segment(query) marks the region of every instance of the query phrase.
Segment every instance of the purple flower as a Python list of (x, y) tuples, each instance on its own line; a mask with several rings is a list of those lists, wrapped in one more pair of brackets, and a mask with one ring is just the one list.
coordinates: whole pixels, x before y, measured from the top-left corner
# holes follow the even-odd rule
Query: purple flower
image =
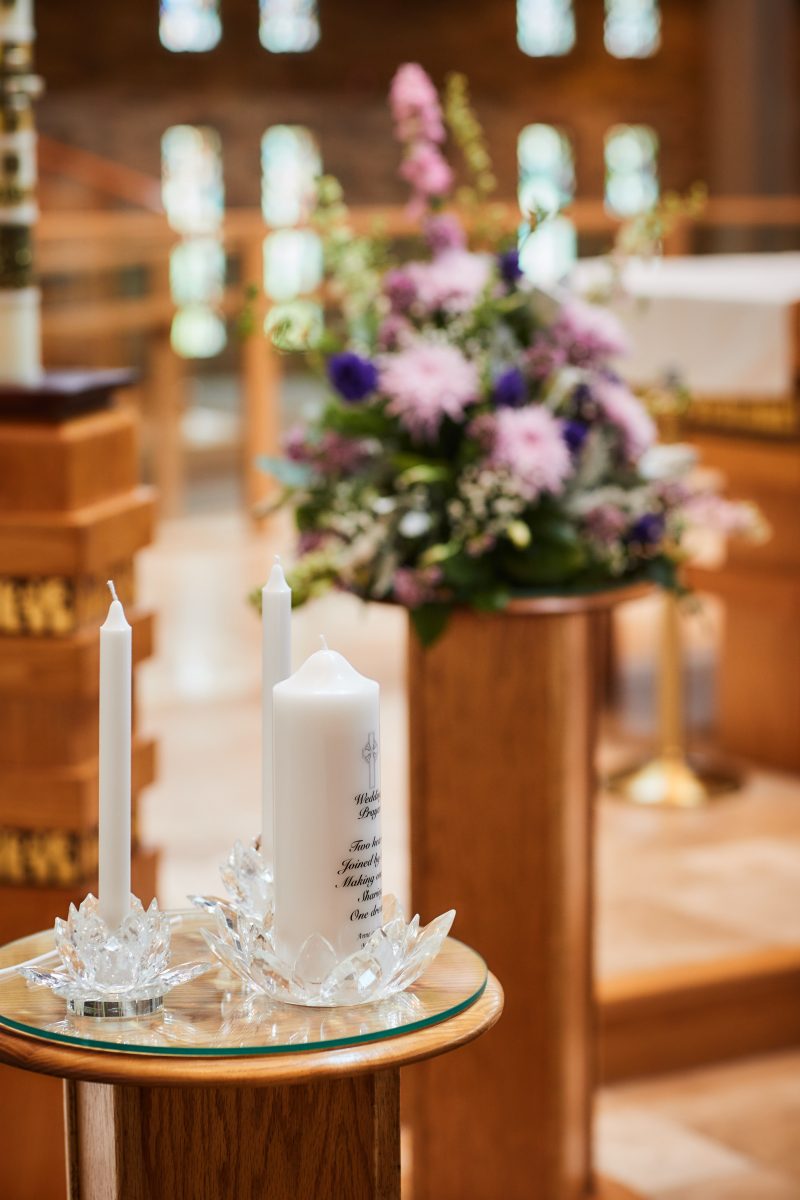
[(693, 528), (713, 531), (726, 537), (738, 536), (748, 538), (755, 541), (762, 541), (769, 532), (769, 528), (760, 512), (751, 502), (731, 501), (706, 490), (695, 492), (684, 497), (683, 514)]
[(526, 397), (526, 384), (522, 373), (516, 368), (512, 367), (503, 372), (495, 379), (492, 392), (492, 398), (494, 405), (498, 408), (517, 408), (522, 406)]
[(394, 77), (390, 88), (389, 101), (398, 137), (406, 142), (418, 139), (438, 143), (445, 141), (445, 133), (437, 91), (430, 78), (421, 66), (415, 63), (406, 63), (399, 67)]
[(537, 335), (532, 344), (531, 348), (525, 353), (525, 360), (531, 375), (536, 379), (545, 379), (566, 364), (566, 354), (562, 347), (554, 345), (545, 335)]
[(656, 439), (656, 429), (652, 419), (642, 403), (622, 384), (600, 379), (593, 388), (593, 396), (604, 418), (618, 429), (625, 455), (629, 462), (635, 463)]
[(414, 436), (430, 439), (434, 437), (445, 417), (458, 421), (466, 407), (477, 399), (479, 391), (478, 368), (453, 345), (420, 341), (382, 359), (380, 367), (380, 388), (389, 399), (389, 409)]
[(347, 402), (358, 402), (375, 390), (378, 379), (378, 371), (374, 364), (352, 352), (347, 351), (334, 355), (328, 360), (327, 369), (329, 378), (333, 386)]
[(557, 494), (561, 492), (565, 481), (572, 471), (572, 464), (569, 452), (562, 436), (560, 422), (546, 409), (536, 404), (519, 409), (500, 408), (495, 415), (484, 419), (490, 439), (489, 464), (509, 470), (515, 478), (520, 494), (532, 501), (543, 493)]
[(333, 431), (326, 431), (320, 436), (311, 435), (303, 426), (295, 425), (288, 430), (283, 439), (283, 448), (288, 459), (295, 462), (310, 465), (318, 472), (324, 475), (349, 473), (362, 467), (373, 454), (368, 440), (346, 437)]
[(626, 354), (629, 349), (628, 339), (617, 318), (606, 309), (572, 298), (561, 310), (552, 328), (552, 334), (557, 343), (564, 348), (571, 363), (578, 366), (600, 365), (605, 359)]
[(566, 420), (563, 426), (563, 433), (564, 439), (570, 451), (574, 455), (579, 454), (582, 448), (589, 431), (589, 427), (584, 422), (576, 420)]
[(464, 250), (466, 246), (466, 234), (460, 221), (455, 215), (447, 213), (428, 216), (424, 226), (425, 239), (432, 254), (436, 256), (451, 250)]
[(665, 520), (662, 513), (648, 513), (638, 519), (633, 525), (628, 533), (627, 540), (642, 546), (651, 546), (660, 542), (664, 536)]
[(415, 570), (407, 567), (399, 567), (395, 572), (392, 583), (392, 590), (394, 598), (401, 604), (410, 608), (414, 608), (437, 599), (438, 593), (437, 589), (442, 579), (441, 569), (435, 566)]
[(511, 286), (517, 282), (521, 277), (523, 273), (519, 261), (519, 254), (517, 249), (510, 249), (498, 255), (498, 267), (501, 277), (505, 283)]
[(315, 551), (321, 548), (324, 544), (326, 540), (326, 534), (320, 530), (308, 530), (300, 533), (298, 538), (297, 547), (297, 553), (301, 556)]
[(417, 285), (411, 272), (405, 268), (399, 267), (388, 271), (383, 280), (383, 291), (390, 303), (393, 313), (406, 313), (417, 298)]
[(396, 350), (409, 343), (412, 337), (414, 329), (410, 322), (397, 312), (392, 312), (384, 319), (379, 328), (377, 338), (379, 348), (383, 350)]
[(590, 387), (585, 383), (579, 383), (572, 392), (571, 397), (571, 401), (574, 408), (578, 415), (583, 418), (590, 416), (596, 415), (596, 406), (593, 401)]
[(430, 262), (414, 262), (407, 264), (405, 270), (415, 289), (415, 304), (425, 313), (444, 311), (451, 313), (466, 312), (473, 308), (487, 285), (489, 279), (490, 261), (486, 255), (473, 253), (463, 250), (447, 250)]
[(598, 505), (587, 512), (584, 519), (586, 531), (589, 537), (604, 545), (608, 545), (616, 541), (622, 535), (627, 523), (627, 517), (620, 508), (612, 504), (605, 503)]
[(409, 183), (421, 197), (440, 197), (446, 194), (452, 185), (453, 177), (451, 168), (436, 145), (431, 142), (418, 142), (412, 146), (400, 169), (400, 176)]

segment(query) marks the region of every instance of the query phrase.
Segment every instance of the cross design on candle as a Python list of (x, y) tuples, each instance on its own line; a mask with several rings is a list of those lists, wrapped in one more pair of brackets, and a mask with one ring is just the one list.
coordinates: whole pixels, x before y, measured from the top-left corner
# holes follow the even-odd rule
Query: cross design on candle
[(370, 732), (365, 745), (362, 751), (362, 758), (367, 762), (369, 771), (369, 789), (375, 788), (376, 774), (376, 762), (378, 754), (378, 744), (374, 732)]

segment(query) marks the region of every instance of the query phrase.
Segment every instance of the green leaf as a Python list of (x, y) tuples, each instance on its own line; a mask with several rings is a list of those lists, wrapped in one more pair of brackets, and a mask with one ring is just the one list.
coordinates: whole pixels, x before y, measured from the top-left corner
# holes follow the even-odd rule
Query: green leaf
[(370, 437), (383, 438), (392, 430), (391, 420), (377, 408), (365, 406), (348, 408), (337, 405), (330, 405), (324, 413), (321, 422), (323, 428), (351, 437)]
[(470, 556), (463, 551), (453, 556), (445, 559), (440, 564), (445, 581), (461, 589), (475, 589), (483, 586), (488, 587), (491, 583), (494, 572), (491, 562), (486, 558), (477, 558)]
[(425, 550), (420, 557), (419, 561), (419, 565), (424, 567), (433, 565), (437, 565), (459, 553), (461, 544), (455, 541), (445, 543), (437, 543)]
[(470, 603), (475, 610), (482, 612), (498, 612), (506, 608), (510, 600), (510, 594), (507, 588), (499, 583), (492, 587), (476, 591), (471, 598)]
[(453, 469), (446, 464), (420, 461), (415, 464), (409, 466), (401, 471), (397, 478), (398, 484), (412, 486), (420, 484), (430, 484), (448, 482), (453, 478)]
[(573, 521), (560, 513), (541, 507), (532, 514), (529, 522), (534, 543), (545, 542), (568, 547), (578, 545), (580, 541), (580, 536)]
[(663, 556), (652, 559), (643, 569), (642, 576), (646, 579), (670, 591), (680, 591), (677, 564), (672, 560)]
[(256, 465), (261, 471), (272, 476), (287, 487), (298, 489), (308, 486), (313, 477), (313, 469), (307, 464), (297, 463), (288, 459), (265, 456), (261, 456), (256, 459)]
[(580, 543), (564, 544), (539, 539), (524, 553), (506, 547), (501, 553), (501, 560), (505, 571), (514, 582), (530, 586), (555, 586), (569, 584), (587, 563), (586, 551)]
[(410, 610), (410, 616), (413, 627), (423, 647), (429, 647), (439, 638), (444, 631), (449, 620), (451, 609), (449, 605), (429, 604)]

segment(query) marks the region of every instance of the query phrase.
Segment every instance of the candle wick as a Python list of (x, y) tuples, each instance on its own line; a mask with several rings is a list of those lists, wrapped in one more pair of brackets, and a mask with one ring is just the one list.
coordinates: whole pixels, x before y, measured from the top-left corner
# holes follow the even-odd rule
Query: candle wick
[(112, 595), (113, 601), (118, 601), (118, 598), (114, 583), (112, 580), (108, 580), (107, 585)]
[(275, 564), (282, 565), (281, 558), (279, 554), (275, 554), (274, 557)]
[(323, 634), (320, 634), (320, 638), (323, 650), (327, 652), (330, 651), (325, 637)]

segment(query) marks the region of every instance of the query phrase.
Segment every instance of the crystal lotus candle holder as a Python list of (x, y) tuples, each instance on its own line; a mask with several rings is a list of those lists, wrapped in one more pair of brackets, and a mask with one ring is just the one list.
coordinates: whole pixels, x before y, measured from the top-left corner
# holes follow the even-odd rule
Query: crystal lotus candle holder
[(67, 921), (57, 917), (55, 924), (56, 950), (60, 958), (60, 967), (48, 972), (33, 966), (20, 967), (20, 973), (31, 983), (45, 986), (66, 1000), (68, 1012), (77, 1016), (123, 1018), (148, 1015), (161, 1009), (165, 996), (171, 989), (196, 977), (212, 967), (210, 962), (191, 962), (170, 968), (170, 917), (159, 909), (154, 899), (146, 911), (137, 897), (131, 896), (129, 911), (117, 929), (110, 929), (99, 912), (97, 899), (90, 893), (77, 909), (71, 903)]
[[(238, 912), (257, 921), (263, 920), (273, 905), (273, 876), (271, 863), (263, 857), (260, 850), (261, 840), (257, 837), (250, 846), (244, 846), (240, 841), (236, 841), (226, 861), (220, 867), (220, 874), (226, 890), (231, 898), (230, 905)], [(193, 902), (201, 904), (202, 897), (189, 897)]]
[(215, 916), (216, 931), (203, 929), (203, 935), (214, 956), (253, 989), (285, 1003), (314, 1007), (345, 1007), (382, 1000), (411, 986), (437, 956), (452, 926), (456, 911), (450, 910), (420, 929), (419, 915), (408, 923), (395, 896), (384, 896), (384, 922), (357, 952), (341, 959), (329, 941), (319, 934), (309, 936), (292, 962), (282, 957), (273, 940), (272, 907), (260, 919), (254, 919), (227, 902), (208, 897), (196, 897), (194, 902)]

